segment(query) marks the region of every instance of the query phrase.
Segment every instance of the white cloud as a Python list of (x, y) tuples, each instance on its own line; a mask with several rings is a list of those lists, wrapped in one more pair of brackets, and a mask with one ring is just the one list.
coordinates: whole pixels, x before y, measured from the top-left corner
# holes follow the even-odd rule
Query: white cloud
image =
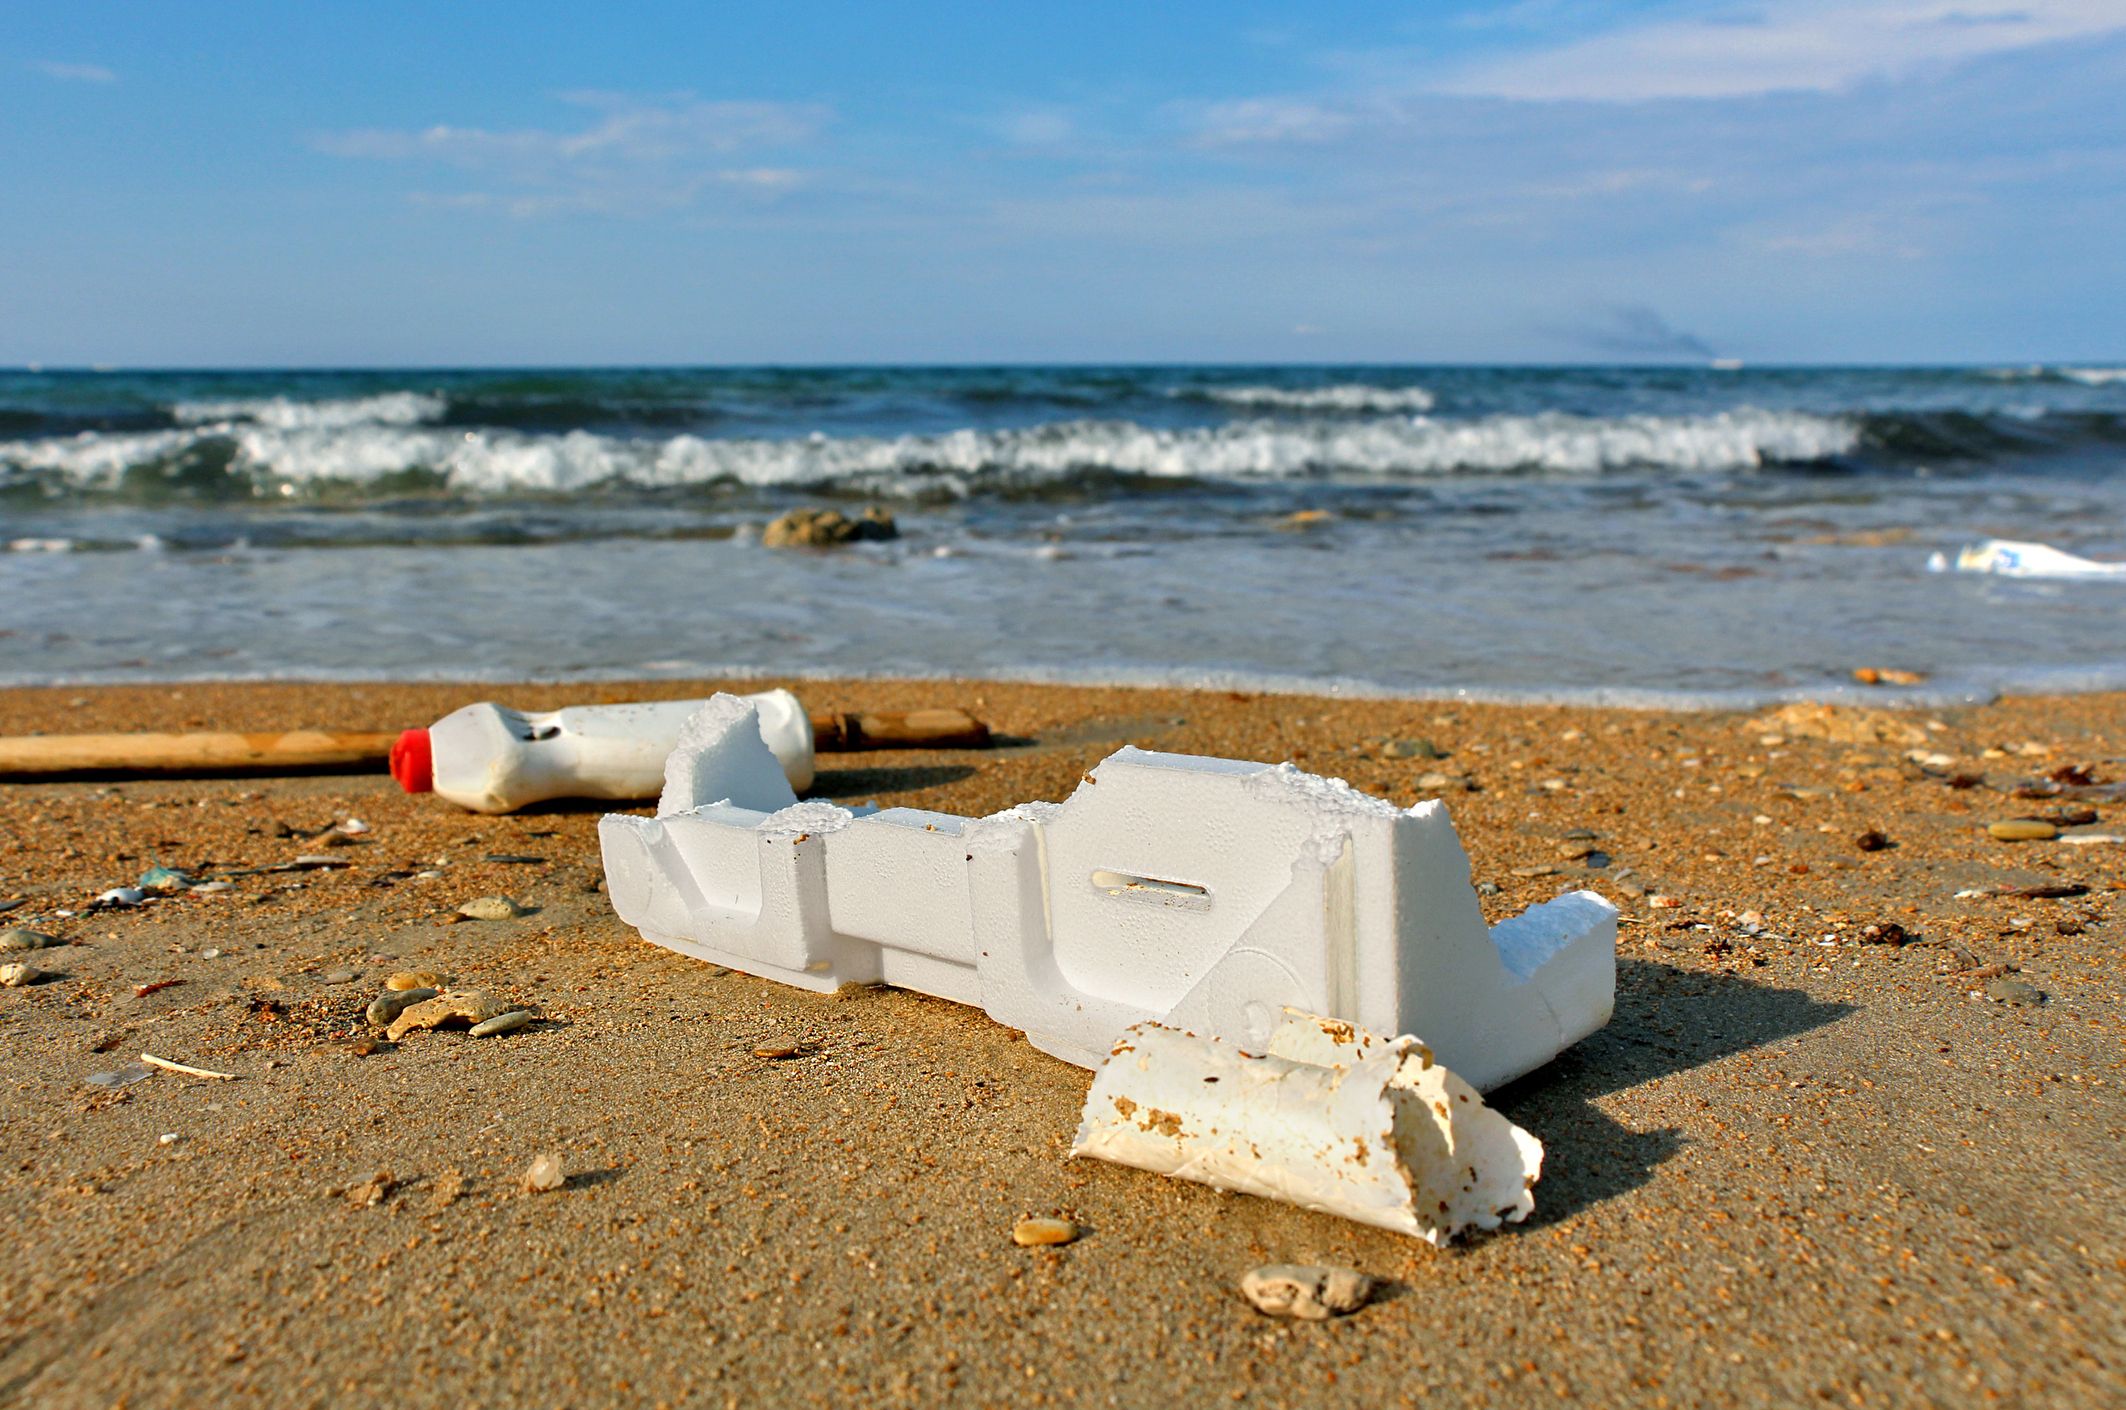
[(1185, 105), (1177, 109), (1200, 143), (1215, 146), (1266, 144), (1309, 144), (1329, 141), (1345, 134), (1354, 124), (1354, 115), (1340, 108), (1308, 100), (1284, 98), (1257, 98)]
[(30, 67), (56, 81), (108, 84), (117, 82), (118, 76), (114, 71), (101, 65), (52, 61), (35, 61)]
[(718, 188), (774, 195), (802, 184), (804, 174), (786, 167), (730, 164), (733, 157), (748, 150), (792, 147), (813, 138), (832, 118), (828, 110), (817, 105), (703, 100), (685, 94), (649, 100), (599, 91), (560, 95), (569, 104), (593, 110), (595, 118), (577, 129), (493, 129), (442, 124), (419, 130), (366, 129), (322, 135), (313, 144), (329, 154), (358, 159), (432, 162), (518, 188), (514, 191), (429, 194), (415, 197), (426, 205), (502, 210), (521, 217), (573, 211), (626, 215), (685, 208)]
[(1012, 144), (1027, 146), (1056, 146), (1069, 141), (1076, 133), (1076, 124), (1069, 114), (1053, 108), (1039, 108), (1025, 110), (1007, 115), (998, 124), (999, 131)]
[(2126, 31), (2126, 6), (2110, 0), (1894, 0), (1787, 0), (1749, 9), (1723, 8), (1706, 16), (1663, 21), (1479, 63), (1434, 86), (1441, 92), (1534, 101), (1573, 100), (1609, 102), (1746, 97), (1786, 91), (1837, 91), (1872, 78), (1893, 78), (2036, 45)]
[(1848, 258), (1917, 260), (1929, 257), (1930, 249), (1912, 234), (1912, 222), (1877, 213), (1851, 213), (1810, 227), (1738, 232), (1737, 239), (1744, 247), (1773, 254), (1822, 259)]

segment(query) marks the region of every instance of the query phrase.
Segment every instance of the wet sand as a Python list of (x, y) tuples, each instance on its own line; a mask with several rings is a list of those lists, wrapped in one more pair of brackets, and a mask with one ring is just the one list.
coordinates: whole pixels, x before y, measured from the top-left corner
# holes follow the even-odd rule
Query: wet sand
[[(1279, 1205), (1062, 1157), (1089, 1078), (967, 1009), (891, 989), (813, 996), (667, 954), (622, 928), (599, 891), (594, 806), (475, 818), (371, 776), (0, 784), (0, 917), (69, 942), (21, 956), (57, 977), (2, 991), (0, 1402), (25, 1405), (1170, 1404), (2119, 1404), (2126, 1384), (2126, 1086), (2120, 989), (2126, 846), (1994, 841), (1986, 823), (2080, 803), (2013, 798), (2003, 787), (2077, 762), (2126, 777), (2126, 696), (2018, 700), (1809, 736), (1742, 717), (966, 683), (801, 683), (815, 709), (966, 704), (1016, 741), (991, 752), (823, 756), (819, 795), (974, 812), (1065, 794), (1119, 743), (1295, 762), (1401, 802), (1446, 797), (1494, 918), (1587, 884), (1622, 904), (1617, 1016), (1607, 1029), (1493, 1099), (1549, 1147), (1532, 1220), (1446, 1251)], [(0, 691), (0, 731), (406, 726), (475, 698), (563, 704), (554, 688), (236, 685)], [(424, 968), (505, 992), (543, 1017), (507, 1038), (420, 1032), (363, 1056), (361, 1012), (392, 970)], [(1385, 1280), (1373, 1306), (1328, 1325), (1269, 1321), (1238, 1299), (1236, 1279), (1260, 1262), (1342, 1261)], [(333, 869), (239, 877), (231, 891), (55, 920), (150, 867), (253, 868), (325, 851), (311, 831), (352, 816), (370, 824)], [(160, 1074), (112, 1091), (83, 1082), (146, 1052), (240, 1075), (230, 1083)], [(1009, 1229), (1024, 1214), (1068, 1214), (1091, 1232), (1064, 1249), (1018, 1249)], [(538, 908), (519, 920), (452, 923), (459, 902), (500, 892)], [(522, 1193), (519, 1174), (547, 1150), (571, 1173), (559, 1192)], [(2003, 884), (2089, 887), (2081, 896), (1956, 896)], [(2126, 804), (2101, 803), (2080, 832), (2126, 832)], [(605, 698), (699, 692), (664, 682), (598, 688)], [(2003, 979), (2035, 987), (2035, 1006), (1984, 998)]]

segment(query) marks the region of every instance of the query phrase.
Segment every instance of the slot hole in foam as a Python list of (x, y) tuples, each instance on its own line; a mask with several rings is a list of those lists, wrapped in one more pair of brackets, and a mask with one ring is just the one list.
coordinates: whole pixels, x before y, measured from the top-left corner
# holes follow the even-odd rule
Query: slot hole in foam
[(1096, 869), (1089, 874), (1092, 887), (1112, 897), (1145, 904), (1196, 911), (1207, 911), (1211, 905), (1211, 894), (1201, 885), (1144, 876), (1107, 869)]

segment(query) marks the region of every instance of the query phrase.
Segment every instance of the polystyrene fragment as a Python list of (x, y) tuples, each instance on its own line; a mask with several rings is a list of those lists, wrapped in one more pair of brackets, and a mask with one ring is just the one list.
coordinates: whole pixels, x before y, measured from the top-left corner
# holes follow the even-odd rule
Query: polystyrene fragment
[(890, 983), (978, 1006), (1046, 1052), (1088, 1068), (1100, 1065), (1121, 1030), (1150, 1019), (1261, 1048), (1287, 1006), (1388, 1032), (1421, 1032), (1441, 1058), (1483, 1090), (1534, 1069), (1608, 1021), (1613, 1001), (1616, 909), (1591, 891), (1565, 895), (1491, 929), (1483, 922), (1464, 853), (1443, 805), (1426, 801), (1408, 810), (1287, 766), (1122, 749), (1094, 769), (1065, 803), (1029, 803), (979, 820), (901, 807), (867, 815), (819, 802), (790, 806), (767, 788), (771, 757), (740, 709), (704, 710), (667, 763), (667, 793), (658, 818), (611, 814), (600, 823), (609, 892), (617, 914), (655, 944), (817, 991), (848, 983)]
[(1544, 1148), (1537, 1139), (1486, 1105), (1473, 1087), (1446, 1067), (1415, 1036), (1379, 1037), (1345, 1022), (1288, 1010), (1263, 1055), (1152, 1022), (1124, 1031), (1094, 1079), (1070, 1153), (1289, 1203), (1443, 1244), (1462, 1232), (1524, 1220), (1531, 1211)]

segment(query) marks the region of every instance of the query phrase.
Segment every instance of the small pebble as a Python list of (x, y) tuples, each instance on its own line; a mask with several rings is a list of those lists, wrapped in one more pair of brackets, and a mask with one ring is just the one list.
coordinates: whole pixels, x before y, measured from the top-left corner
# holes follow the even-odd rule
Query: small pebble
[(200, 951), (200, 958), (210, 960), (221, 957), (223, 952), (219, 948), (210, 947)]
[(1241, 1278), (1240, 1291), (1257, 1310), (1269, 1315), (1319, 1321), (1357, 1311), (1369, 1300), (1373, 1286), (1371, 1277), (1349, 1268), (1308, 1265), (1270, 1265), (1252, 1270)]
[(1855, 847), (1862, 852), (1874, 852), (1886, 849), (1893, 844), (1887, 835), (1880, 831), (1871, 829), (1858, 835), (1855, 840)]
[(522, 1187), (526, 1192), (534, 1193), (549, 1192), (559, 1189), (566, 1183), (566, 1176), (560, 1155), (553, 1153), (544, 1153), (534, 1158), (520, 1179)]
[(372, 1025), (378, 1027), (388, 1027), (407, 1007), (437, 996), (439, 990), (430, 988), (393, 991), (379, 997), (371, 1002), (366, 1011), (366, 1019)]
[(530, 914), (530, 910), (508, 897), (496, 895), (479, 897), (466, 902), (458, 908), (458, 914), (469, 919), (488, 921), (508, 920)]
[(470, 1037), (482, 1038), (510, 1033), (526, 1027), (533, 1021), (534, 1016), (529, 1010), (513, 1010), (475, 1024), (470, 1030)]
[(457, 1200), (466, 1188), (466, 1180), (462, 1172), (454, 1166), (443, 1171), (437, 1178), (432, 1187), (429, 1205), (430, 1212), (439, 1212), (448, 1207)]
[(358, 975), (355, 971), (344, 969), (337, 969), (327, 972), (320, 976), (320, 984), (335, 985), (349, 983), (357, 979)]
[(398, 1182), (389, 1170), (380, 1170), (367, 1180), (348, 1189), (345, 1194), (346, 1201), (359, 1207), (372, 1207), (382, 1204), (397, 1188)]
[(194, 885), (188, 889), (193, 895), (209, 895), (225, 893), (234, 889), (233, 883), (222, 881), (214, 881)]
[(1390, 740), (1381, 750), (1381, 757), (1388, 759), (1437, 759), (1448, 757), (1431, 740), (1420, 738)]
[(1541, 864), (1529, 866), (1517, 867), (1512, 869), (1512, 875), (1521, 878), (1538, 878), (1552, 876), (1559, 874), (1559, 868), (1552, 865)]
[(385, 979), (385, 989), (395, 991), (406, 991), (418, 989), (440, 990), (446, 984), (446, 977), (435, 971), (397, 971)]
[(2035, 819), (2010, 819), (1992, 823), (1988, 827), (1989, 834), (1998, 841), (2038, 841), (2055, 839), (2058, 835), (2058, 827), (2051, 822)]
[(2035, 986), (2023, 981), (2002, 977), (1988, 982), (1984, 992), (1990, 1000), (2015, 1006), (2036, 1006), (2045, 1002), (2046, 994)]
[(58, 946), (62, 942), (51, 936), (24, 928), (9, 928), (0, 931), (0, 951), (25, 951)]
[(1024, 1247), (1053, 1246), (1069, 1244), (1081, 1237), (1083, 1229), (1072, 1221), (1058, 1218), (1036, 1217), (1019, 1220), (1012, 1230), (1014, 1243)]
[(751, 1049), (754, 1057), (766, 1060), (784, 1060), (794, 1058), (800, 1055), (800, 1048), (796, 1046), (780, 1045), (762, 1045)]
[(174, 1132), (167, 1132), (160, 1135), (157, 1143), (164, 1146), (174, 1145), (180, 1139), (179, 1134)]
[(25, 963), (0, 964), (0, 987), (17, 988), (35, 984), (49, 977), (47, 972)]

